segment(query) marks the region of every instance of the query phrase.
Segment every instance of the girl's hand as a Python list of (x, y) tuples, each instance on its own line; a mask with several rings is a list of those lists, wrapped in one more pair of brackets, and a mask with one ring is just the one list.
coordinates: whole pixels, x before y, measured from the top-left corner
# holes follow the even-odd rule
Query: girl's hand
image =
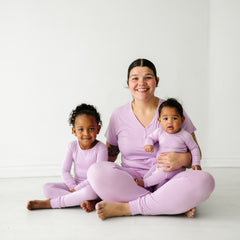
[(154, 149), (153, 145), (145, 145), (144, 148), (145, 151), (148, 152), (153, 152), (154, 150)]
[(76, 190), (75, 189), (71, 189), (70, 192), (75, 192)]
[(194, 170), (202, 170), (201, 167), (202, 166), (197, 165), (193, 165), (192, 168)]
[(191, 163), (191, 153), (187, 152), (188, 153), (182, 153), (169, 152), (161, 154), (158, 158), (158, 162), (156, 166), (158, 167), (162, 167), (164, 168), (163, 171), (166, 172), (167, 172), (179, 169), (182, 167), (190, 167)]

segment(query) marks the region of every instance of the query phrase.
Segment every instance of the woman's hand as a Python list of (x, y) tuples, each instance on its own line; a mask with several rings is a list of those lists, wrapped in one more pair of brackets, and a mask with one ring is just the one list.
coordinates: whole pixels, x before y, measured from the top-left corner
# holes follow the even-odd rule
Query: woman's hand
[(168, 152), (161, 154), (158, 158), (158, 162), (156, 166), (159, 167), (164, 167), (163, 171), (166, 172), (167, 172), (179, 169), (182, 167), (187, 167), (188, 169), (191, 165), (191, 152), (183, 153)]
[(75, 189), (71, 189), (70, 192), (72, 193), (76, 191)]

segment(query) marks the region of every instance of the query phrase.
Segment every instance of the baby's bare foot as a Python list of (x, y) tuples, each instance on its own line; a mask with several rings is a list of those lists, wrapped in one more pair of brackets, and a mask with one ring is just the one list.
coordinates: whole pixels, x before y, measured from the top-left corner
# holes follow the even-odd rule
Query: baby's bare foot
[(88, 201), (84, 201), (81, 205), (82, 208), (87, 212), (91, 212), (95, 210), (95, 206), (97, 202), (97, 200), (86, 200)]
[(27, 205), (27, 209), (30, 210), (43, 209), (47, 209), (51, 208), (50, 199), (46, 200), (37, 200), (29, 201)]
[(96, 204), (96, 211), (98, 215), (98, 217), (102, 220), (104, 220), (111, 217), (118, 216), (130, 216), (131, 214), (130, 208), (128, 203), (123, 203), (107, 202), (103, 201)]
[(194, 218), (195, 216), (196, 211), (196, 207), (195, 207), (191, 209), (185, 213), (186, 216), (190, 218)]
[(134, 179), (137, 184), (138, 185), (142, 187), (144, 187), (144, 181), (142, 179), (134, 178)]

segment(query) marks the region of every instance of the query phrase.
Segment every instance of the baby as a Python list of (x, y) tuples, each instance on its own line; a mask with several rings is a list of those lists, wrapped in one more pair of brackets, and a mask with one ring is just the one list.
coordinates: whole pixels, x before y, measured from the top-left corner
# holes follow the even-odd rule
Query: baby
[[(165, 152), (173, 152), (184, 153), (190, 150), (192, 157), (192, 166), (193, 170), (201, 170), (200, 163), (200, 152), (198, 146), (190, 133), (180, 127), (183, 123), (185, 118), (183, 114), (183, 109), (180, 103), (176, 99), (170, 98), (162, 103), (159, 108), (159, 118), (158, 120), (162, 128), (158, 128), (151, 134), (146, 138), (144, 148), (146, 152), (154, 152), (154, 144), (158, 142), (159, 144), (159, 149), (157, 153), (157, 156)], [(165, 183), (175, 175), (180, 172), (185, 171), (185, 168), (183, 167), (177, 170), (166, 172), (163, 171), (163, 168), (159, 168), (154, 165), (144, 176), (143, 179), (139, 179), (135, 178), (136, 183), (140, 186), (145, 187), (150, 187), (156, 185), (161, 186)]]

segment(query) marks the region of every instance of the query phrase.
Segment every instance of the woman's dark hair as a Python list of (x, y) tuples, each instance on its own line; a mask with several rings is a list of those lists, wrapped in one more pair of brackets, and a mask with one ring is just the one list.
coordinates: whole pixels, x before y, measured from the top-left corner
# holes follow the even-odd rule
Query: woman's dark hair
[(165, 107), (175, 108), (181, 117), (184, 117), (183, 113), (183, 109), (181, 104), (175, 99), (174, 98), (170, 98), (168, 99), (161, 103), (161, 104), (158, 111), (159, 113), (159, 117), (161, 114), (161, 112), (164, 106)]
[[(153, 71), (156, 82), (156, 85), (158, 85), (157, 74), (155, 66), (152, 62), (146, 59), (137, 59), (131, 63), (128, 68), (128, 72), (127, 79), (129, 79), (130, 71), (135, 67), (147, 67), (151, 69)], [(128, 83), (128, 80), (127, 81)]]
[(75, 122), (75, 120), (77, 116), (85, 114), (88, 115), (95, 117), (97, 124), (98, 125), (102, 125), (102, 121), (101, 120), (100, 115), (97, 111), (95, 107), (92, 105), (87, 104), (83, 103), (84, 104), (79, 105), (70, 113), (69, 120), (69, 125), (72, 125), (74, 128)]

